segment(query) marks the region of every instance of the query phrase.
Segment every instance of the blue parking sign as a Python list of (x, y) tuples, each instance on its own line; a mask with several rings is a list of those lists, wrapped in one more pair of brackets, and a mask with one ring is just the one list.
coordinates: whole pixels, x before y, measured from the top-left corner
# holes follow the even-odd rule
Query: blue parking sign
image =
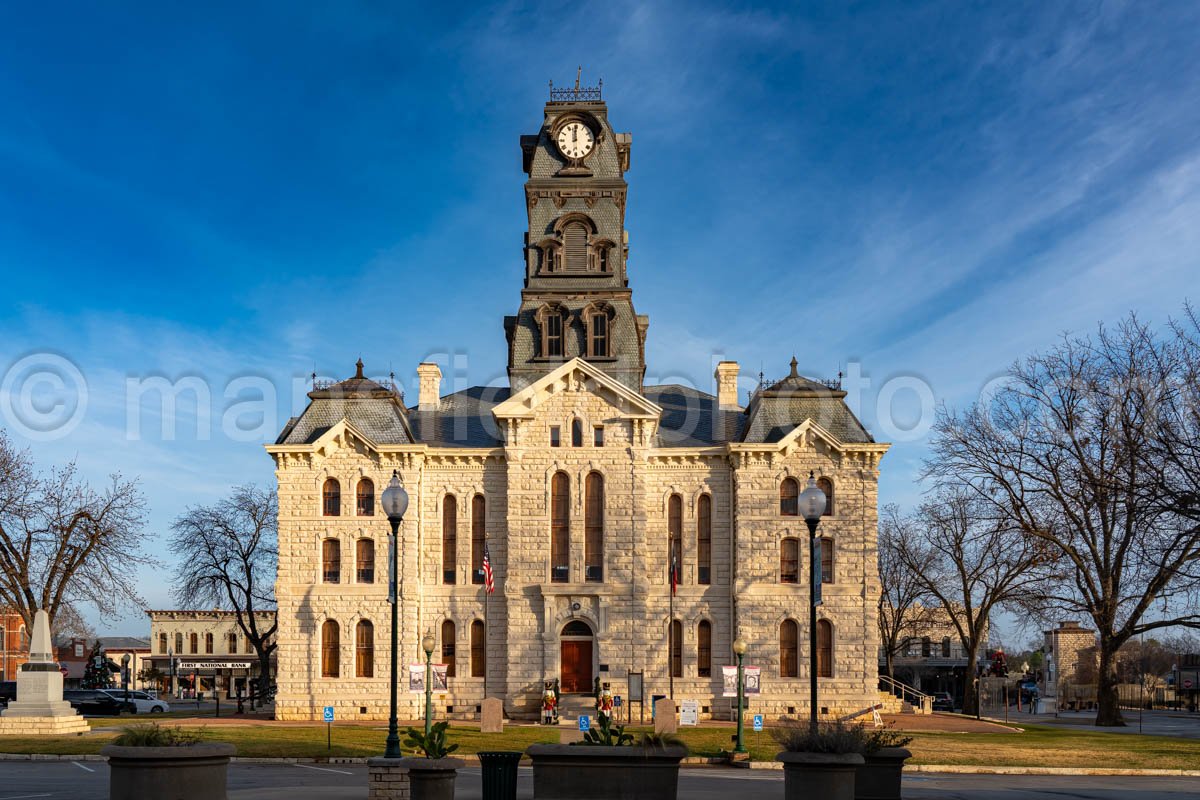
[(755, 732), (759, 732), (763, 731), (764, 725), (764, 716), (761, 714), (757, 714), (753, 716), (753, 729)]
[(578, 725), (579, 731), (584, 732), (589, 731), (590, 727), (590, 717), (587, 715), (581, 715), (578, 720)]
[(334, 706), (325, 706), (323, 710), (323, 719), (326, 723), (330, 723), (334, 721)]

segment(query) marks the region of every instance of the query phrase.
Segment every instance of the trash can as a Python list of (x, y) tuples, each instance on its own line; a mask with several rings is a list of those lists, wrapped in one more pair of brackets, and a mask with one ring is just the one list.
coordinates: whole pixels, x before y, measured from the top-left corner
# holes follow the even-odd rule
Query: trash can
[(523, 754), (519, 751), (478, 752), (482, 773), (482, 800), (516, 800), (518, 765)]

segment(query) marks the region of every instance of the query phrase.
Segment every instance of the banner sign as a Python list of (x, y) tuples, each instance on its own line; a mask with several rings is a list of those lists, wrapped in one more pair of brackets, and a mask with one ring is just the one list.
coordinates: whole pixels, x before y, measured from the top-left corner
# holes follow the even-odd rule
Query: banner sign
[[(425, 688), (426, 664), (409, 664), (409, 692), (424, 694)], [(433, 680), (432, 689), (433, 693), (444, 693), (448, 691), (448, 667), (444, 664), (432, 664), (432, 676)]]
[(250, 661), (185, 661), (181, 663), (183, 668), (193, 670), (241, 669), (250, 669), (252, 665)]
[[(756, 666), (745, 666), (743, 670), (743, 691), (746, 696), (761, 694), (761, 668)], [(723, 686), (723, 697), (737, 697), (737, 666), (722, 666)]]
[(812, 567), (811, 571), (812, 577), (812, 604), (819, 607), (822, 603), (822, 573), (821, 569), (822, 559), (822, 545), (820, 537), (813, 537), (812, 542)]

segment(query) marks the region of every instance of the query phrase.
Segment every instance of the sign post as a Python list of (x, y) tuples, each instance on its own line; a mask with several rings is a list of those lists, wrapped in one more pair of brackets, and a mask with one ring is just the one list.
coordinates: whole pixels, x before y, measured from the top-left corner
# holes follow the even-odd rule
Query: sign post
[(325, 706), (323, 709), (323, 718), (327, 726), (327, 751), (331, 749), (331, 725), (334, 720), (334, 706)]
[(753, 716), (753, 730), (756, 732), (762, 732), (764, 728), (764, 714), (757, 714)]
[(579, 731), (585, 733), (590, 730), (590, 717), (587, 715), (581, 715), (578, 719), (578, 727)]

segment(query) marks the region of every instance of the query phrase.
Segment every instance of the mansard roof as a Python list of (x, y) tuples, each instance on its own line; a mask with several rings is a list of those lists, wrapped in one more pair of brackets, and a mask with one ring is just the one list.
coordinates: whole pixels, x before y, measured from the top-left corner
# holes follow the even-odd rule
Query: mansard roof
[(501, 430), (492, 413), (493, 408), (509, 398), (511, 394), (509, 387), (476, 386), (442, 397), (436, 410), (422, 410), (417, 407), (410, 408), (408, 412), (416, 441), (440, 447), (496, 447), (503, 446)]
[(848, 394), (843, 390), (798, 375), (796, 358), (792, 358), (789, 376), (760, 390), (753, 396), (749, 406), (742, 441), (749, 443), (772, 443), (781, 441), (798, 425), (810, 419), (842, 443), (871, 443), (875, 441), (843, 400)]
[(324, 387), (318, 387), (307, 394), (311, 402), (299, 417), (290, 419), (277, 439), (275, 444), (312, 444), (343, 418), (376, 444), (404, 444), (414, 442), (401, 395), (395, 390), (364, 377), (361, 359), (356, 363), (356, 373), (352, 378)]

